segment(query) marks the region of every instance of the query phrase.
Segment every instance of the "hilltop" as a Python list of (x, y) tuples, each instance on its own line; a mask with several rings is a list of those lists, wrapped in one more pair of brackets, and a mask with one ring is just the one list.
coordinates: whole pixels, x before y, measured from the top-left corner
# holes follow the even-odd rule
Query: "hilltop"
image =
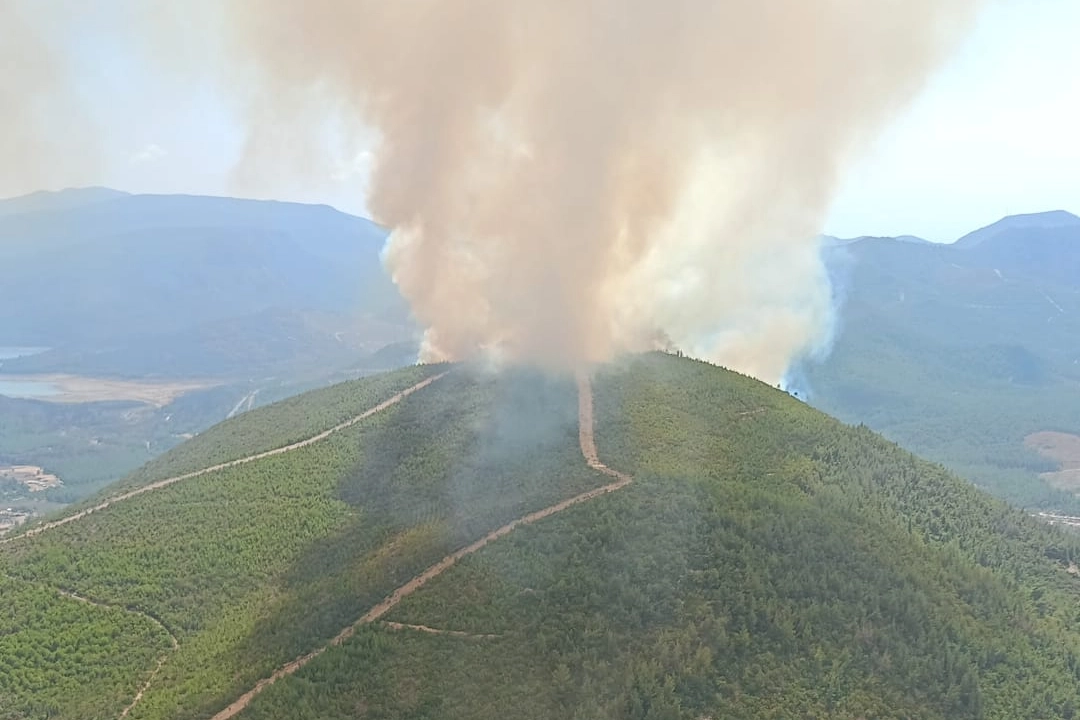
[(969, 718), (1072, 717), (1080, 700), (1080, 636), (1075, 621), (1080, 582), (1073, 573), (1080, 544), (860, 427), (848, 427), (756, 380), (689, 360), (654, 353), (597, 369), (591, 379), (553, 378), (518, 369), (494, 374), (466, 367), (421, 366), (320, 390), (238, 416), (166, 454), (99, 498), (28, 535), (0, 541), (0, 582), (7, 612), (0, 616), (0, 705), (9, 717), (98, 718), (678, 718)]

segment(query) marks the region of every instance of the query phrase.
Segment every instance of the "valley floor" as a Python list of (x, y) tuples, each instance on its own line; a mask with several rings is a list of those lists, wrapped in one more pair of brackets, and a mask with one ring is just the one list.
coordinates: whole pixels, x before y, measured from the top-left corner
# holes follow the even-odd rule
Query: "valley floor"
[(0, 375), (0, 388), (6, 388), (5, 394), (60, 403), (80, 403), (114, 401), (127, 401), (143, 403), (156, 407), (163, 407), (185, 393), (214, 386), (217, 382), (204, 380), (154, 382), (111, 379), (65, 374)]

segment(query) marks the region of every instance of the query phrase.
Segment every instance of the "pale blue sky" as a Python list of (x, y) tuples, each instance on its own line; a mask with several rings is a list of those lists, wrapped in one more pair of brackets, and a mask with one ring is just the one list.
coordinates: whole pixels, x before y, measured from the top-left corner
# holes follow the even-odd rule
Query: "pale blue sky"
[[(1008, 214), (1058, 209), (1080, 213), (1080, 38), (1080, 0), (992, 0), (984, 11), (977, 28), (909, 110), (897, 118), (875, 145), (874, 151), (849, 170), (823, 231), (840, 236), (911, 234), (946, 242)], [(100, 184), (138, 192), (178, 192), (230, 194), (229, 173), (244, 139), (216, 88), (178, 72), (163, 78), (154, 70), (132, 63), (119, 34), (109, 29), (123, 26), (124, 0), (97, 3), (78, 23), (78, 92), (94, 99), (95, 116), (103, 138), (103, 165), (76, 176), (58, 177), (56, 184)], [(322, 178), (283, 183), (275, 194), (282, 199), (329, 203), (351, 212), (363, 213), (363, 159), (342, 158), (340, 169)], [(203, 49), (183, 48), (197, 54)]]
[(948, 241), (1009, 214), (1059, 209), (1080, 213), (1080, 0), (1002, 0), (987, 5), (975, 30), (912, 107), (885, 132), (873, 153), (851, 170), (835, 204), (825, 232), (839, 236), (915, 234), (935, 241)]

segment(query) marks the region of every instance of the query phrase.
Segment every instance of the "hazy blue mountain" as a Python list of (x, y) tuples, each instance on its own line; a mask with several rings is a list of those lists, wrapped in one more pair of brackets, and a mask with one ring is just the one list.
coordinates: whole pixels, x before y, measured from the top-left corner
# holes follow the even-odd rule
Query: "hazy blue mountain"
[(851, 245), (865, 240), (876, 239), (888, 239), (893, 241), (920, 244), (932, 244), (932, 242), (916, 236), (908, 235), (886, 238), (871, 236), (862, 236), (851, 238), (841, 238), (829, 235), (820, 235), (819, 239), (823, 245), (827, 247)]
[[(318, 374), (332, 368), (343, 366), (393, 343), (399, 343), (411, 333), (399, 323), (378, 317), (280, 308), (272, 308), (251, 314), (210, 321), (174, 332), (133, 334), (108, 345), (73, 343), (38, 354), (4, 361), (4, 372), (66, 373), (77, 367), (79, 373), (97, 376), (121, 376), (130, 378), (209, 377), (247, 378), (274, 375)], [(416, 360), (415, 346), (409, 362)]]
[(1024, 233), (1032, 231), (1057, 230), (1063, 228), (1080, 229), (1080, 217), (1063, 210), (1009, 216), (997, 222), (968, 234), (957, 240), (954, 246), (962, 248), (974, 247), (989, 239), (1002, 235), (1009, 241), (1014, 242), (1020, 239), (1016, 233)]
[(129, 193), (102, 187), (88, 187), (86, 188), (71, 188), (59, 191), (40, 191), (17, 197), (0, 200), (0, 216), (35, 212), (63, 210), (131, 196)]
[[(192, 338), (214, 333), (213, 326), (250, 316), (265, 330), (266, 311), (308, 311), (352, 317), (358, 314), (405, 327), (408, 313), (381, 265), (379, 255), (386, 231), (369, 221), (322, 206), (190, 196), (139, 196), (92, 189), (6, 201), (29, 211), (0, 215), (0, 265), (8, 271), (0, 290), (0, 345), (35, 345), (56, 348), (70, 358), (124, 349), (133, 342), (189, 343)], [(175, 372), (207, 371), (210, 360), (203, 359)], [(38, 357), (18, 364), (30, 370), (49, 357)], [(119, 366), (114, 371), (138, 374), (142, 369)], [(158, 348), (143, 348), (152, 355)]]
[(962, 238), (956, 244), (957, 248), (968, 250), (971, 264), (983, 268), (1007, 269), (1013, 274), (1027, 275), (1038, 281), (1052, 281), (1074, 288), (1080, 276), (1080, 218), (1063, 211), (1008, 218)]
[(1043, 429), (1080, 433), (1080, 218), (1061, 212), (1006, 218), (951, 245), (913, 243), (890, 238), (867, 238), (825, 249), (842, 304), (839, 338), (828, 360), (800, 368), (792, 377), (812, 402), (846, 420), (864, 422), (922, 454), (943, 462), (1017, 503), (1060, 506), (1073, 503), (1072, 496), (1047, 487), (1036, 475), (1055, 466), (1023, 446), (1024, 436)]

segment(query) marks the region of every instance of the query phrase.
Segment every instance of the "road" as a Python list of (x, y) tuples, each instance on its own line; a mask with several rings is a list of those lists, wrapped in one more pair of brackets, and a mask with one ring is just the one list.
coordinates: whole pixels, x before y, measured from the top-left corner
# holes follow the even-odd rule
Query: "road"
[(553, 505), (514, 520), (447, 556), (398, 588), (381, 602), (372, 608), (353, 624), (345, 628), (326, 645), (291, 661), (260, 681), (223, 710), (213, 716), (212, 720), (228, 720), (244, 710), (258, 694), (277, 681), (296, 672), (331, 648), (340, 645), (355, 634), (356, 628), (378, 621), (392, 609), (431, 580), (450, 569), (461, 559), (478, 551), (490, 543), (507, 535), (520, 526), (534, 523), (574, 506), (620, 489), (632, 483), (632, 477), (608, 467), (599, 459), (594, 436), (593, 396), (590, 379), (586, 373), (579, 373), (577, 380), (579, 401), (579, 443), (582, 455), (589, 467), (612, 478), (613, 482), (563, 500)]
[(390, 398), (358, 415), (314, 436), (291, 444), (187, 473), (160, 480), (107, 499), (91, 507), (65, 517), (36, 526), (18, 535), (0, 539), (0, 545), (15, 542), (79, 520), (93, 513), (107, 508), (116, 503), (190, 479), (273, 456), (282, 454), (315, 444), (376, 414), (398, 403), (410, 395), (432, 384), (446, 375), (448, 371), (424, 380), (398, 393)]

